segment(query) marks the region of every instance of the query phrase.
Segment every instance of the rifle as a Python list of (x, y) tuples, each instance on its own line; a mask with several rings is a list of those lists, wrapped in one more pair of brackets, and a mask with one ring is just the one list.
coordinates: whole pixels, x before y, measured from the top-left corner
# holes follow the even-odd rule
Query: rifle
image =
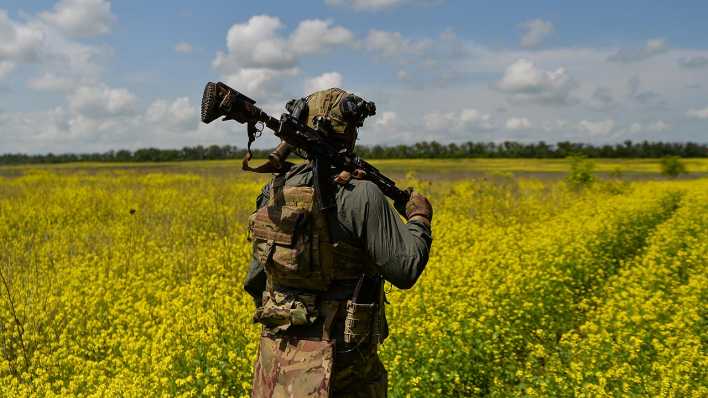
[[(393, 200), (396, 208), (404, 208), (410, 197), (411, 189), (402, 190), (397, 187), (394, 181), (384, 175), (376, 168), (347, 149), (339, 149), (325, 140), (326, 132), (312, 128), (290, 113), (283, 113), (279, 119), (272, 117), (255, 105), (256, 101), (237, 91), (222, 82), (208, 82), (204, 90), (201, 107), (201, 121), (207, 124), (222, 116), (224, 120), (233, 120), (247, 125), (248, 149), (243, 165), (244, 170), (261, 172), (282, 171), (286, 164), (287, 157), (293, 152), (304, 158), (312, 161), (315, 189), (322, 212), (334, 206), (332, 195), (323, 194), (322, 189), (327, 189), (328, 184), (320, 184), (321, 180), (331, 176), (333, 166), (337, 173), (343, 170), (354, 173), (358, 170), (362, 171), (365, 179), (377, 185), (385, 195)], [(273, 131), (282, 141), (269, 156), (269, 163), (254, 169), (250, 168), (247, 163), (251, 158), (251, 144), (260, 136), (264, 126)]]

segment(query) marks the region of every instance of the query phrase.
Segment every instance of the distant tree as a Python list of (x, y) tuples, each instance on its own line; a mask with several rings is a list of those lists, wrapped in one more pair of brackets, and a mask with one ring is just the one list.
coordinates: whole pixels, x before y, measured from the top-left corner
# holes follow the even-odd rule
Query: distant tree
[(220, 146), (216, 145), (211, 145), (206, 149), (204, 157), (208, 160), (217, 160), (224, 159), (224, 152)]
[[(565, 141), (550, 145), (542, 141), (535, 143), (524, 143), (513, 141), (506, 141), (498, 144), (491, 142), (469, 142), (444, 144), (434, 141), (424, 141), (409, 145), (385, 146), (381, 145), (367, 146), (358, 145), (356, 149), (358, 154), (365, 158), (549, 158), (564, 158), (575, 155), (579, 155), (589, 158), (653, 158), (671, 156), (687, 158), (708, 158), (708, 145), (696, 143), (669, 143), (644, 141), (638, 144), (628, 140), (620, 144), (596, 146)], [(103, 153), (27, 154), (0, 154), (0, 164), (57, 163), (84, 161), (119, 162), (154, 162), (215, 159), (235, 159), (242, 158), (246, 150), (228, 145), (211, 145), (207, 147), (199, 145), (178, 150), (174, 149), (142, 148), (132, 152), (128, 150), (107, 151)], [(253, 149), (254, 157), (265, 158), (272, 151), (268, 149)]]

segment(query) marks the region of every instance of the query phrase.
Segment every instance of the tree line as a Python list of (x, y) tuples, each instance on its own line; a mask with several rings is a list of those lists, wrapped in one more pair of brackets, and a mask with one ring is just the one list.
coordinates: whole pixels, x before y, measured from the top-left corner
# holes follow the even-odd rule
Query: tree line
[[(368, 146), (357, 146), (356, 153), (364, 158), (377, 159), (420, 158), (563, 158), (576, 155), (592, 158), (659, 158), (667, 156), (677, 156), (687, 158), (708, 157), (708, 144), (691, 142), (681, 143), (643, 141), (637, 143), (630, 141), (616, 144), (596, 145), (568, 142), (559, 142), (555, 144), (548, 144), (544, 142), (524, 143), (509, 141), (500, 143), (486, 142), (473, 142), (441, 144), (435, 141), (406, 145), (384, 146), (380, 145)], [(242, 159), (247, 149), (229, 145), (202, 145), (179, 149), (144, 148), (132, 151), (128, 150), (109, 151), (101, 153), (28, 154), (12, 153), (0, 155), (0, 164), (24, 164), (86, 162), (155, 162), (180, 161)], [(265, 158), (272, 151), (269, 149), (254, 149), (254, 157)]]

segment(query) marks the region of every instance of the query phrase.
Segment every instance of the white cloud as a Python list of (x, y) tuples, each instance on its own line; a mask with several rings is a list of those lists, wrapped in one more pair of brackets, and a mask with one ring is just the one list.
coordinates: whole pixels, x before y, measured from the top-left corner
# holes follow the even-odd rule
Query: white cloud
[(538, 19), (527, 21), (520, 26), (525, 30), (525, 32), (521, 39), (521, 46), (525, 48), (531, 48), (539, 46), (547, 36), (551, 34), (554, 30), (553, 24), (551, 22)]
[(45, 38), (45, 33), (34, 25), (18, 23), (10, 19), (6, 11), (0, 8), (0, 60), (6, 64), (5, 68), (11, 68), (7, 65), (14, 65), (18, 63), (29, 63), (38, 62), (40, 55), (42, 45)]
[(4, 10), (0, 10), (0, 73), (0, 78), (7, 75), (21, 65), (35, 65), (46, 72), (64, 77), (73, 76), (74, 78), (93, 79), (98, 75), (100, 69), (98, 61), (106, 52), (105, 48), (86, 45), (70, 39), (62, 32), (35, 17), (28, 17), (22, 22), (12, 20)]
[(464, 109), (458, 112), (449, 112), (445, 113), (437, 112), (432, 112), (425, 114), (423, 118), (426, 129), (434, 132), (453, 130), (453, 131), (472, 130), (489, 130), (494, 128), (495, 124), (490, 114), (483, 113), (476, 109)]
[(377, 53), (385, 57), (397, 58), (403, 55), (420, 55), (426, 50), (430, 48), (433, 44), (432, 40), (427, 39), (419, 40), (410, 40), (405, 38), (398, 32), (390, 32), (373, 29), (369, 31), (366, 40), (366, 48), (370, 51)]
[[(361, 133), (362, 144), (412, 142), (423, 140), (527, 140), (602, 142), (626, 139), (700, 140), (705, 135), (700, 125), (687, 119), (708, 112), (698, 107), (708, 93), (708, 85), (697, 85), (706, 79), (706, 69), (699, 67), (708, 54), (704, 49), (672, 48), (670, 54), (653, 56), (667, 50), (665, 41), (649, 42), (639, 57), (651, 56), (650, 62), (632, 63), (606, 62), (618, 50), (610, 47), (582, 47), (582, 41), (571, 47), (542, 48), (533, 49), (488, 47), (448, 30), (428, 37), (357, 26), (357, 34), (327, 19), (288, 23), (275, 17), (261, 16), (243, 20), (224, 33), (226, 46), (213, 60), (220, 79), (259, 101), (258, 105), (273, 114), (282, 111), (284, 100), (296, 95), (308, 83), (331, 86), (319, 73), (334, 70), (343, 62), (349, 66), (346, 84), (379, 104), (379, 114), (367, 122)], [(137, 84), (126, 75), (121, 89), (102, 78), (108, 45), (97, 40), (75, 40), (59, 27), (36, 15), (22, 15), (14, 20), (0, 10), (0, 77), (18, 75), (33, 90), (52, 91), (68, 95), (65, 103), (57, 102), (44, 112), (0, 112), (0, 148), (27, 148), (32, 152), (52, 150), (85, 151), (144, 146), (177, 147), (183, 145), (219, 143), (246, 144), (243, 135), (226, 134), (244, 129), (234, 122), (195, 127), (199, 104), (190, 104), (188, 98), (136, 98)], [(315, 56), (345, 45), (360, 51), (354, 58), (337, 51), (327, 58)], [(43, 96), (43, 103), (61, 98), (56, 94), (28, 93)], [(15, 85), (0, 81), (0, 90), (16, 90)], [(380, 77), (373, 80), (365, 79), (374, 72)], [(34, 142), (17, 135), (26, 133)], [(129, 70), (129, 75), (146, 72)], [(25, 96), (18, 106), (29, 102)], [(684, 88), (693, 83), (692, 91)]]
[(219, 53), (213, 64), (218, 68), (237, 69), (242, 68), (258, 68), (281, 69), (291, 68), (295, 65), (296, 59), (292, 49), (288, 48), (287, 40), (278, 34), (284, 26), (279, 18), (266, 15), (258, 15), (250, 18), (246, 23), (232, 25), (227, 34), (227, 54)]
[(667, 131), (671, 128), (670, 124), (665, 122), (662, 120), (658, 120), (658, 121), (651, 123), (646, 127), (648, 131), (657, 132), (662, 132)]
[(332, 22), (318, 19), (300, 21), (298, 26), (289, 39), (289, 47), (294, 49), (298, 54), (309, 54), (316, 53), (330, 46), (349, 45), (353, 43), (353, 34), (348, 30), (340, 26), (332, 26)]
[(523, 117), (522, 118), (516, 117), (512, 117), (506, 121), (506, 128), (510, 130), (525, 130), (531, 128), (531, 122), (527, 118)]
[(39, 15), (43, 20), (71, 36), (78, 37), (89, 37), (109, 33), (115, 17), (111, 14), (111, 6), (110, 1), (104, 0), (60, 0), (54, 7), (53, 12), (43, 12)]
[(253, 68), (288, 69), (295, 66), (300, 56), (324, 51), (333, 46), (351, 44), (353, 37), (351, 32), (340, 26), (332, 26), (331, 21), (316, 20), (308, 20), (302, 21), (288, 39), (279, 32), (285, 27), (279, 18), (266, 15), (259, 15), (250, 18), (246, 23), (232, 25), (227, 34), (227, 42), (228, 54), (220, 53), (214, 61), (216, 68)]
[(16, 65), (11, 62), (7, 61), (0, 61), (0, 80), (1, 80), (6, 76), (10, 74)]
[[(0, 134), (0, 147), (7, 152), (41, 153), (52, 152), (56, 153), (106, 151), (110, 149), (133, 149), (149, 147), (173, 148), (186, 145), (211, 144), (233, 144), (234, 137), (244, 137), (240, 145), (245, 145), (245, 134), (235, 136), (232, 132), (243, 127), (233, 123), (214, 123), (207, 126), (199, 123), (198, 109), (185, 97), (170, 99), (157, 99), (150, 104), (145, 112), (134, 111), (128, 114), (117, 113), (100, 116), (89, 110), (84, 114), (85, 109), (68, 109), (57, 107), (46, 111), (16, 112), (5, 114), (0, 113), (0, 124), (3, 128), (3, 134)], [(4, 131), (7, 126), (7, 135)]]
[(0, 147), (6, 152), (34, 153), (39, 152), (60, 152), (69, 150), (58, 144), (67, 136), (68, 126), (66, 120), (66, 113), (62, 107), (56, 108), (44, 111), (22, 112), (16, 112), (4, 114), (0, 113), (0, 123), (3, 127), (3, 134), (0, 134)]
[(667, 52), (669, 48), (665, 40), (661, 38), (649, 39), (644, 46), (640, 48), (628, 49), (621, 49), (607, 58), (607, 60), (612, 62), (627, 63), (639, 62), (659, 54)]
[(578, 84), (567, 73), (564, 68), (559, 68), (553, 71), (547, 71), (540, 69), (532, 62), (526, 59), (520, 59), (515, 62), (506, 68), (505, 72), (501, 80), (497, 84), (497, 88), (503, 92), (510, 94), (513, 101), (542, 103), (549, 104), (567, 104), (572, 102), (571, 91), (575, 89)]
[(342, 86), (343, 78), (341, 74), (337, 72), (329, 72), (306, 80), (305, 82), (304, 89), (307, 94), (317, 91), (332, 88), (339, 88)]
[(211, 64), (228, 80), (248, 89), (247, 94), (260, 95), (272, 92), (278, 80), (284, 77), (291, 77), (299, 74), (298, 63), (302, 56), (324, 52), (337, 45), (353, 45), (353, 34), (341, 26), (333, 26), (330, 21), (316, 20), (306, 20), (301, 22), (288, 38), (281, 33), (284, 27), (279, 18), (266, 15), (259, 15), (250, 18), (247, 22), (233, 25), (227, 33), (227, 53), (219, 52)]
[(613, 106), (616, 105), (616, 101), (613, 95), (612, 90), (607, 87), (597, 87), (589, 99), (588, 104), (591, 109), (600, 110), (604, 111), (609, 109)]
[(578, 130), (582, 133), (586, 133), (592, 136), (608, 136), (614, 129), (615, 125), (615, 121), (608, 119), (609, 120), (597, 121), (593, 121), (583, 120), (578, 123)]
[(651, 90), (643, 89), (640, 77), (634, 74), (627, 82), (628, 97), (640, 104), (644, 105), (663, 106), (664, 102), (661, 95)]
[(111, 88), (102, 84), (93, 86), (86, 85), (80, 87), (68, 97), (70, 108), (74, 113), (93, 118), (103, 118), (112, 116), (133, 114), (136, 110), (137, 98), (129, 90), (122, 88)]
[(708, 119), (708, 107), (706, 107), (702, 109), (691, 109), (686, 112), (686, 115), (691, 118), (704, 119)]
[(685, 68), (695, 69), (700, 68), (708, 67), (708, 56), (691, 56), (689, 57), (683, 57), (678, 60), (679, 65)]
[(280, 70), (265, 68), (243, 68), (237, 70), (233, 73), (227, 74), (223, 76), (226, 83), (230, 86), (250, 96), (255, 96), (262, 97), (277, 90), (277, 79), (289, 76), (296, 76), (300, 71), (296, 68)]
[(396, 75), (398, 79), (402, 81), (406, 81), (410, 79), (410, 75), (409, 74), (406, 70), (402, 69), (398, 71)]
[(559, 119), (560, 120), (551, 121), (547, 121), (543, 122), (542, 129), (546, 132), (548, 133), (556, 131), (561, 131), (569, 127), (569, 122), (565, 120)]
[(325, 0), (325, 3), (330, 6), (347, 6), (357, 10), (375, 11), (394, 7), (404, 3), (404, 0)]
[(188, 54), (192, 52), (193, 51), (193, 47), (190, 43), (184, 42), (180, 42), (175, 45), (175, 50), (177, 53)]
[(485, 129), (489, 129), (494, 128), (494, 124), (489, 114), (485, 114), (475, 109), (463, 109), (459, 114), (459, 119), (463, 126), (475, 125)]
[(159, 99), (153, 102), (148, 108), (145, 113), (145, 117), (147, 121), (159, 126), (167, 127), (174, 131), (188, 131), (198, 128), (199, 116), (196, 107), (192, 105), (187, 97), (175, 98), (172, 102), (163, 99)]
[[(656, 133), (666, 132), (671, 128), (670, 124), (662, 120), (658, 120), (653, 122), (647, 122), (643, 124), (638, 122), (634, 122), (625, 127), (613, 130), (615, 134), (610, 138), (619, 138), (623, 136), (626, 138), (636, 137), (637, 134)], [(598, 130), (602, 130), (600, 125), (595, 126)], [(603, 136), (602, 131), (597, 136)]]
[(389, 129), (393, 128), (398, 120), (398, 116), (395, 112), (387, 111), (376, 115), (373, 121), (375, 126), (384, 129)]
[(74, 88), (78, 82), (74, 79), (63, 76), (58, 76), (51, 72), (47, 72), (28, 81), (28, 85), (31, 89), (39, 91), (56, 91), (60, 92), (64, 91), (68, 91)]

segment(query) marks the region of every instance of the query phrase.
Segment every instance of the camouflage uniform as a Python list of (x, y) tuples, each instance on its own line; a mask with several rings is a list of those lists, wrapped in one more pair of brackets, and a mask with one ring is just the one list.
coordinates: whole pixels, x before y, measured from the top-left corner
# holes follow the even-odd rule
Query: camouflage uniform
[[(263, 190), (257, 201), (257, 210), (251, 217), (249, 227), (254, 244), (253, 257), (244, 287), (254, 297), (257, 307), (254, 319), (264, 325), (254, 377), (253, 397), (386, 397), (387, 374), (376, 352), (377, 344), (383, 341), (388, 332), (383, 304), (382, 280), (386, 280), (400, 288), (410, 288), (422, 273), (427, 262), (432, 239), (429, 221), (414, 217), (405, 225), (376, 185), (364, 180), (353, 180), (334, 186), (336, 210), (327, 216), (320, 213), (312, 196), (313, 172), (310, 164), (302, 164), (276, 176)], [(359, 315), (347, 319), (348, 310), (361, 307), (372, 308), (371, 312), (353, 312)], [(364, 333), (358, 335), (357, 325), (366, 325)]]

